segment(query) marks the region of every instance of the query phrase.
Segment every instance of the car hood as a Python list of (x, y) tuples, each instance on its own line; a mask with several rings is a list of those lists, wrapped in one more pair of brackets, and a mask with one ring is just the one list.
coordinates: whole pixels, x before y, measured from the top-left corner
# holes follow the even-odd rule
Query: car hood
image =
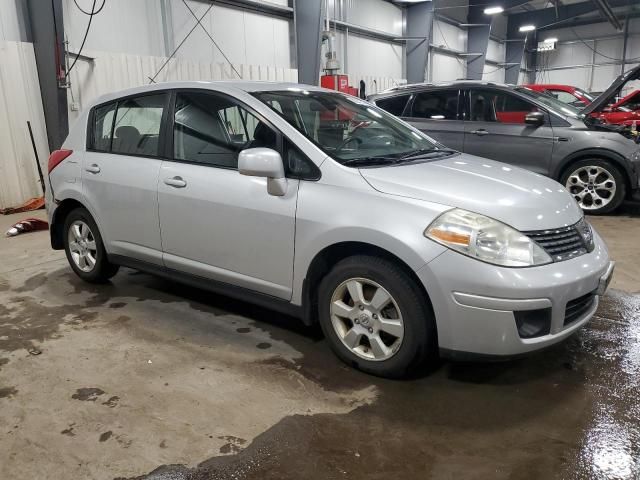
[(570, 194), (557, 182), (529, 171), (491, 160), (464, 154), (441, 160), (376, 168), (360, 169), (361, 175), (375, 189), (384, 193), (417, 199), (464, 209), (491, 217), (522, 231), (556, 228), (574, 224), (582, 218), (582, 212)]
[(592, 113), (601, 111), (610, 104), (615, 103), (615, 98), (627, 82), (640, 79), (640, 64), (638, 66), (619, 76), (612, 82), (608, 88), (591, 103), (584, 108), (581, 113), (588, 115)]

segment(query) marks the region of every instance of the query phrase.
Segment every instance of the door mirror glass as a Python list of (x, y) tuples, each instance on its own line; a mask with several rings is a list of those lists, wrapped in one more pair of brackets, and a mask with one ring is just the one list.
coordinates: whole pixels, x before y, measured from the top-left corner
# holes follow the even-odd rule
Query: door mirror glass
[(540, 112), (530, 112), (526, 115), (525, 119), (525, 123), (528, 125), (539, 126), (543, 124), (545, 119), (545, 117), (544, 113)]
[(284, 165), (280, 154), (276, 151), (269, 148), (259, 147), (257, 148), (249, 148), (240, 152), (238, 158), (238, 169), (240, 174), (248, 176), (262, 177), (268, 179), (267, 185), (269, 194), (279, 196), (286, 194), (286, 189), (287, 181), (285, 177)]

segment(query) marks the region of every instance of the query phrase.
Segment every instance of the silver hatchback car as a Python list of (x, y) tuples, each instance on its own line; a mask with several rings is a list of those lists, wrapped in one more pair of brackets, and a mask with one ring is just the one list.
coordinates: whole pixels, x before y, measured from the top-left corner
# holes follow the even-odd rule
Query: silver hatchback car
[(525, 170), (446, 149), (416, 129), (364, 100), (315, 87), (292, 84), (237, 82), (182, 82), (150, 85), (102, 97), (81, 115), (62, 148), (50, 155), (47, 203), (53, 249), (64, 249), (73, 271), (87, 282), (105, 282), (123, 265), (259, 304), (300, 318), (307, 324), (319, 323), (336, 355), (349, 364), (375, 375), (401, 377), (438, 354), (507, 357), (537, 350), (567, 338), (592, 317), (612, 275), (613, 266), (602, 238), (591, 228), (572, 196), (556, 181)]

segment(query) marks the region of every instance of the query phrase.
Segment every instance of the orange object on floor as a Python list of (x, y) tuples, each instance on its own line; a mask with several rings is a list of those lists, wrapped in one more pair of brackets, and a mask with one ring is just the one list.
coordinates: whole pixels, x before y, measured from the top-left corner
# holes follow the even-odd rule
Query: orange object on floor
[(36, 210), (44, 208), (44, 197), (37, 197), (28, 200), (20, 206), (15, 207), (11, 207), (0, 209), (0, 214), (6, 215)]

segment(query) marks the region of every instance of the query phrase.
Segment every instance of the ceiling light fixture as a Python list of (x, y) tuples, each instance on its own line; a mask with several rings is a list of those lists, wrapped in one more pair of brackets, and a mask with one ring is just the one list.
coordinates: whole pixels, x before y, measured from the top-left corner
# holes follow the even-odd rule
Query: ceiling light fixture
[(485, 9), (484, 10), (484, 14), (488, 15), (492, 15), (496, 14), (501, 13), (504, 11), (504, 8), (500, 6), (496, 6), (492, 7), (489, 7)]
[(546, 43), (556, 43), (558, 42), (558, 38), (552, 37), (553, 38), (548, 38), (543, 41)]
[(535, 30), (536, 27), (533, 25), (524, 25), (520, 27), (519, 26), (519, 31), (522, 32), (527, 32)]

